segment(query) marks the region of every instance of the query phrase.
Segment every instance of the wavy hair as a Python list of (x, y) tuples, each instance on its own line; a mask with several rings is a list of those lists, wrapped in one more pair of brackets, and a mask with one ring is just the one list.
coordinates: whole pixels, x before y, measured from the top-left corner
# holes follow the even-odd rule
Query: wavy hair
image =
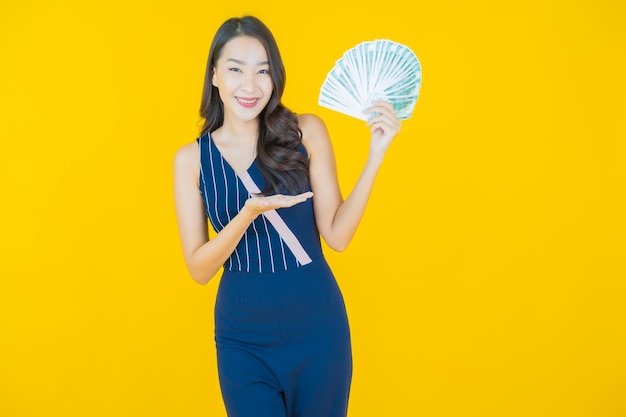
[(199, 115), (204, 119), (201, 134), (209, 133), (222, 126), (224, 119), (224, 108), (217, 88), (212, 83), (214, 69), (226, 43), (234, 37), (249, 36), (258, 39), (264, 46), (268, 57), (270, 74), (273, 84), (273, 89), (269, 102), (258, 116), (257, 151), (257, 160), (258, 166), (265, 180), (264, 194), (284, 193), (286, 192), (294, 194), (305, 191), (308, 178), (308, 159), (297, 149), (303, 140), (296, 115), (285, 107), (281, 102), (286, 80), (285, 69), (275, 39), (267, 26), (254, 16), (244, 16), (240, 18), (230, 18), (221, 25), (215, 34), (209, 53)]

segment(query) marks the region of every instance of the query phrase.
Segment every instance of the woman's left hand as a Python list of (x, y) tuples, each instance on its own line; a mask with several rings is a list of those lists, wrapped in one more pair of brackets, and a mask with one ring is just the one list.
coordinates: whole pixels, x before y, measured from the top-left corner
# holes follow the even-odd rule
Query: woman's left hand
[(382, 158), (390, 145), (393, 139), (398, 133), (401, 127), (401, 121), (397, 118), (395, 110), (390, 102), (381, 100), (373, 100), (374, 105), (364, 111), (366, 114), (379, 113), (367, 122), (367, 126), (370, 126), (370, 130), (372, 134), (370, 145), (370, 152), (371, 156), (377, 156)]

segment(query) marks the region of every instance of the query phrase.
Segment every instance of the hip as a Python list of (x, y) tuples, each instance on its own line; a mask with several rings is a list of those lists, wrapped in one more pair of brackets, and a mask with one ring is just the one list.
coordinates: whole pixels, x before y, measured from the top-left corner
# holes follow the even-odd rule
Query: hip
[(336, 280), (325, 259), (321, 257), (309, 264), (285, 271), (273, 273), (248, 273), (236, 271), (225, 271), (220, 282), (215, 305), (215, 325), (216, 335), (231, 335), (258, 334), (272, 335), (301, 334), (303, 329), (308, 329), (311, 334), (330, 331), (347, 330), (348, 325), (344, 299)]

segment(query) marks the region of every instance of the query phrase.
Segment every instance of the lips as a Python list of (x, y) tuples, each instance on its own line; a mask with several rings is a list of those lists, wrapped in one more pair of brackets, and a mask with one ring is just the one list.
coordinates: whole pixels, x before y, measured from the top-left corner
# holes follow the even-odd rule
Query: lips
[(258, 98), (250, 98), (236, 97), (238, 103), (242, 106), (246, 108), (251, 108), (255, 106), (259, 100)]

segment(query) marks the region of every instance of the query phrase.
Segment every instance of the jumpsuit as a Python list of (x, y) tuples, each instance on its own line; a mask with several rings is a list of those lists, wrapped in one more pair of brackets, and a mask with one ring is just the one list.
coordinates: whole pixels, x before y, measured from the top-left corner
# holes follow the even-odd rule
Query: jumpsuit
[[(250, 225), (234, 251), (225, 263), (217, 292), (214, 312), (218, 373), (223, 400), (229, 417), (346, 417), (352, 373), (352, 357), (349, 324), (343, 297), (333, 274), (324, 257), (314, 217), (312, 199), (291, 207), (276, 210), (298, 239), (313, 262), (301, 265), (274, 228), (263, 215), (257, 217)], [(223, 157), (208, 132), (197, 138), (200, 154), (199, 186), (209, 221), (217, 233), (240, 211), (250, 195), (233, 169)], [(247, 171), (259, 188), (264, 189), (264, 180), (255, 160)], [(300, 151), (306, 155), (306, 150), (300, 144)]]

